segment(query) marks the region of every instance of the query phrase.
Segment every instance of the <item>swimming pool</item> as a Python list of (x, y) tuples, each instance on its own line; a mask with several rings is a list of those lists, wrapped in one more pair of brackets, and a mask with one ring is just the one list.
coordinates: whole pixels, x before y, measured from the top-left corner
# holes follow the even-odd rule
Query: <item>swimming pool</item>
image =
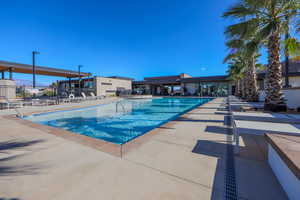
[(123, 144), (169, 121), (186, 112), (213, 99), (211, 98), (152, 98), (154, 99), (142, 100), (123, 100), (118, 102), (78, 109), (31, 115), (24, 118), (33, 122), (54, 127), (62, 128), (72, 132), (103, 140), (117, 144)]

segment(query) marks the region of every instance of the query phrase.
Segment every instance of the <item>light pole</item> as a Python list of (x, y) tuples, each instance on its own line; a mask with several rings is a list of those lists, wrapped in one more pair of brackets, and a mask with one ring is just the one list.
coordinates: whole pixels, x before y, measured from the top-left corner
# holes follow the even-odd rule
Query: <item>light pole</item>
[(79, 81), (78, 87), (79, 89), (79, 97), (81, 93), (81, 69), (83, 66), (82, 65), (78, 65), (78, 69)]
[(32, 67), (33, 81), (33, 88), (37, 87), (36, 86), (36, 82), (35, 73), (36, 73), (35, 68), (35, 55), (39, 54), (40, 53), (36, 51), (32, 51)]

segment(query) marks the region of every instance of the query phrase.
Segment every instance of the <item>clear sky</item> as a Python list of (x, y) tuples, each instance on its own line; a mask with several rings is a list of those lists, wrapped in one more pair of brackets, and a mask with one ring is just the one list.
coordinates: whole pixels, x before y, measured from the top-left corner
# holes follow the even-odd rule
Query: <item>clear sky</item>
[[(37, 57), (37, 65), (77, 70), (77, 64), (84, 65), (82, 71), (91, 72), (95, 75), (104, 76), (114, 75), (131, 77), (140, 80), (146, 76), (153, 76), (174, 75), (184, 72), (193, 76), (222, 75), (226, 73), (226, 65), (222, 63), (227, 51), (224, 45), (224, 28), (230, 22), (221, 18), (223, 12), (234, 0), (103, 0), (13, 0), (9, 1), (1, 1), (0, 23), (1, 29), (0, 46), (0, 60), (12, 61), (31, 64), (31, 50), (41, 51)], [(61, 78), (38, 76), (37, 81), (44, 84)], [(30, 79), (31, 76), (15, 75), (15, 78)]]

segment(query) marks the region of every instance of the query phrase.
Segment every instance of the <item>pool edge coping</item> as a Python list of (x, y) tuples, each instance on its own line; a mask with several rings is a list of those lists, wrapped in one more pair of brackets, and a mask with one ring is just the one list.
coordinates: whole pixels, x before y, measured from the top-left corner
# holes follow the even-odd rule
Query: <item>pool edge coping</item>
[[(24, 119), (17, 117), (15, 114), (5, 115), (1, 117), (12, 120), (28, 127), (37, 129), (49, 134), (81, 144), (109, 154), (115, 156), (122, 158), (122, 156), (137, 148), (142, 145), (146, 143), (155, 135), (159, 134), (161, 130), (160, 129), (170, 128), (177, 123), (180, 122), (176, 120), (184, 115), (188, 115), (200, 107), (212, 102), (218, 98), (213, 98), (213, 99), (203, 104), (196, 106), (190, 110), (187, 111), (160, 125), (157, 127), (123, 144), (118, 144), (99, 139), (94, 138), (76, 133), (60, 128), (50, 126), (32, 122), (32, 121)], [(46, 112), (38, 112), (41, 113), (48, 113)], [(64, 110), (70, 110), (69, 108)]]

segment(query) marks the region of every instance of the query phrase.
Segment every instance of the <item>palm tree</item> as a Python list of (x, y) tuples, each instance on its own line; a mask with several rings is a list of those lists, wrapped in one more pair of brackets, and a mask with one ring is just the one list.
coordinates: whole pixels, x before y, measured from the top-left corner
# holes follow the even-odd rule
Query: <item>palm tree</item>
[(246, 74), (245, 79), (247, 82), (244, 89), (245, 89), (245, 99), (248, 101), (254, 102), (258, 101), (258, 97), (259, 97), (257, 84), (256, 73), (256, 62), (259, 55), (258, 52), (258, 45), (252, 41), (245, 41), (237, 39), (231, 39), (227, 41), (226, 45), (228, 46), (232, 53), (231, 53), (224, 59), (224, 63), (233, 58), (239, 57), (241, 64), (243, 64), (245, 68)]
[(240, 56), (234, 56), (236, 57), (232, 57), (228, 63), (229, 68), (227, 72), (229, 75), (229, 80), (235, 82), (236, 87), (235, 91), (235, 95), (240, 97), (245, 98), (246, 97), (245, 88), (245, 80), (244, 82), (245, 76), (245, 66), (244, 59)]
[(268, 51), (268, 64), (266, 76), (266, 87), (265, 110), (276, 111), (286, 110), (286, 107), (282, 91), (282, 69), (280, 61), (280, 44), (281, 36), (286, 33), (286, 28), (288, 25), (287, 17), (291, 22), (298, 13), (300, 6), (299, 0), (239, 0), (239, 2), (230, 8), (224, 13), (223, 17), (232, 17), (239, 20), (239, 22), (228, 27), (226, 33), (231, 35), (233, 37), (237, 37), (240, 39), (248, 39), (252, 37), (255, 42), (259, 44), (266, 44)]

